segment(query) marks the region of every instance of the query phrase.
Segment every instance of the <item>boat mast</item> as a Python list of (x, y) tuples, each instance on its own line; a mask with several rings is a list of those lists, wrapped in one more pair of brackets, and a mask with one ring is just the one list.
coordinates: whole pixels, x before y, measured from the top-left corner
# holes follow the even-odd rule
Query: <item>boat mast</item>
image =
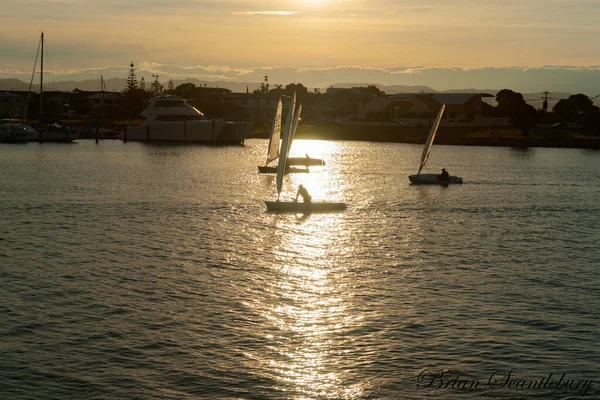
[(44, 52), (44, 33), (42, 30), (41, 35), (41, 52), (40, 77), (40, 124), (41, 122), (43, 110), (42, 104), (43, 88), (43, 60)]
[(102, 74), (101, 76), (101, 111), (103, 126), (104, 126), (105, 111), (104, 108), (105, 88), (105, 85)]

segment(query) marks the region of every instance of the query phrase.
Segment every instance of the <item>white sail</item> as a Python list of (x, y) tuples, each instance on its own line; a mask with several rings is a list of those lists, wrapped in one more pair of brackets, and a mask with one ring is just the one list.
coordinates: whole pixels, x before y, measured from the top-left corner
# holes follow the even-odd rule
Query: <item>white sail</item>
[(425, 165), (429, 157), (430, 151), (432, 145), (438, 128), (443, 114), (445, 109), (445, 104), (442, 104), (438, 114), (432, 126), (428, 137), (425, 143), (425, 147), (424, 147), (419, 168), (418, 176)]
[(294, 119), (292, 126), (288, 143), (287, 154), (289, 156), (290, 149), (295, 136), (296, 130), (299, 123), (301, 113), (302, 109), (302, 104), (298, 105), (298, 110)]
[(279, 151), (281, 135), (282, 105), (282, 101), (280, 97), (279, 99), (275, 115), (273, 119), (269, 144), (266, 162), (265, 165), (272, 161), (279, 157)]
[(282, 189), (283, 177), (285, 174), (286, 165), (288, 156), (287, 151), (289, 148), (289, 144), (291, 132), (292, 119), (295, 111), (296, 95), (295, 91), (290, 103), (290, 107), (285, 127), (282, 132), (282, 138), (281, 149), (285, 149), (285, 151), (281, 151), (279, 157), (277, 168), (277, 173), (276, 180), (278, 196), (280, 194)]

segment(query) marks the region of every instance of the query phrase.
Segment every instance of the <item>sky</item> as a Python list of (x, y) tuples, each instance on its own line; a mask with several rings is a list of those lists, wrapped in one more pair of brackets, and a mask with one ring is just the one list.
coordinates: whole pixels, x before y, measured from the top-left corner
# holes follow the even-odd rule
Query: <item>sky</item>
[(55, 80), (77, 80), (126, 76), (128, 64), (133, 60), (139, 76), (159, 75), (161, 81), (191, 78), (240, 82), (261, 82), (266, 74), (271, 84), (302, 83), (306, 86), (323, 88), (336, 83), (378, 83), (386, 85), (426, 85), (438, 90), (475, 88), (480, 89), (508, 88), (522, 92), (555, 91), (600, 95), (600, 0), (199, 0), (0, 0), (0, 78), (17, 78), (28, 82), (31, 78), (40, 32), (45, 31), (48, 54), (45, 65)]

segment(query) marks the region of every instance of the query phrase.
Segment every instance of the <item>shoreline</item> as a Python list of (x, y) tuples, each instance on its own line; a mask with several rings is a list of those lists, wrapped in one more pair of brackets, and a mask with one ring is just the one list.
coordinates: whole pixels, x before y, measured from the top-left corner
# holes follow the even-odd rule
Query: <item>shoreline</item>
[[(524, 137), (520, 131), (514, 129), (500, 128), (440, 128), (435, 139), (435, 145), (478, 146), (505, 147), (532, 147), (565, 148), (600, 149), (600, 137), (583, 136), (571, 131), (551, 131), (540, 129), (531, 133), (529, 137)], [(296, 139), (322, 140), (338, 140), (380, 142), (414, 144), (424, 144), (428, 134), (428, 129), (388, 127), (313, 125), (299, 126), (296, 135)], [(269, 139), (269, 132), (259, 132), (254, 131), (247, 138), (254, 138)]]

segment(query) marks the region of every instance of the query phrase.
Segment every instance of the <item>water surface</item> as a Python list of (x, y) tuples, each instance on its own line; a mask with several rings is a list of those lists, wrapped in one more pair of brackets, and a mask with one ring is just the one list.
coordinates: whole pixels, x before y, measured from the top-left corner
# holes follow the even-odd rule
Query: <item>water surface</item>
[[(422, 148), (418, 145), (355, 142), (295, 141), (291, 153), (325, 158), (327, 166), (285, 178), (282, 198), (293, 198), (300, 183), (306, 185), (315, 200), (346, 201), (348, 210), (335, 214), (286, 215), (266, 213), (263, 201), (276, 198), (275, 176), (258, 174), (256, 166), (264, 163), (267, 141), (251, 140), (239, 147), (171, 146), (83, 140), (71, 145), (53, 144), (0, 145), (0, 321), (0, 397), (15, 399), (66, 398), (107, 399), (285, 399), (516, 398), (563, 399), (580, 397), (581, 389), (489, 387), (489, 382), (513, 371), (510, 379), (556, 379), (595, 380), (585, 398), (598, 398), (600, 280), (598, 276), (600, 207), (600, 153), (586, 150), (434, 146), (426, 172), (437, 172), (444, 167), (466, 183), (448, 187), (410, 186), (407, 176), (416, 172)], [(452, 388), (449, 377), (480, 382), (478, 387)]]

